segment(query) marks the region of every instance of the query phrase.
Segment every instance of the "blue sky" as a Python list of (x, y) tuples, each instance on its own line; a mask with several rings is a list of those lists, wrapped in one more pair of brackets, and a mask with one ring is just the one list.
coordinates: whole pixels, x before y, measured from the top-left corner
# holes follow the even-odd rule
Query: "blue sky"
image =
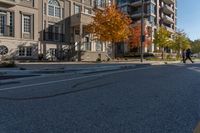
[(178, 15), (177, 22), (178, 20), (177, 26), (178, 24), (178, 29), (183, 29), (191, 40), (200, 39), (200, 7), (200, 0), (178, 0)]

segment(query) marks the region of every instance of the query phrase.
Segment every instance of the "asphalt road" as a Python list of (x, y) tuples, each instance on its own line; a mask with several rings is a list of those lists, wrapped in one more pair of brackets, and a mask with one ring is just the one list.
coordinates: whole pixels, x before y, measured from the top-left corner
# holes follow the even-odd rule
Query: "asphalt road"
[(113, 72), (81, 75), (67, 75), (63, 74), (46, 77), (36, 77), (28, 79), (21, 79), (8, 84), (0, 84), (0, 133), (192, 133), (195, 127), (200, 120), (200, 64), (190, 64), (188, 65), (173, 65), (153, 66)]

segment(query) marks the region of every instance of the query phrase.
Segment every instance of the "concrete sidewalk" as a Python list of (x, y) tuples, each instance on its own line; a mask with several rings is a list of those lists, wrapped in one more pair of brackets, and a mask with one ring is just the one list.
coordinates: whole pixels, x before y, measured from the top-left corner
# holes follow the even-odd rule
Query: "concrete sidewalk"
[(90, 62), (38, 62), (22, 63), (18, 63), (17, 66), (19, 67), (15, 68), (1, 68), (0, 71), (0, 77), (5, 76), (26, 76), (30, 75), (34, 76), (37, 75), (52, 74), (67, 73), (71, 74), (75, 74), (80, 73), (78, 74), (91, 73), (99, 72), (110, 71), (126, 69), (132, 69), (135, 67), (140, 67), (154, 65), (176, 64), (178, 64), (180, 63), (180, 61), (145, 61), (142, 63), (138, 61), (130, 62), (121, 62), (123, 61), (117, 62), (112, 62), (114, 61), (110, 62), (94, 63)]
[(36, 69), (22, 70), (14, 68), (15, 69), (4, 69), (0, 70), (0, 80), (9, 79), (9, 77), (11, 78), (15, 77), (18, 78), (16, 77), (38, 76), (42, 75), (57, 74), (65, 73), (66, 74), (85, 74), (94, 73), (110, 71), (114, 71), (128, 69), (132, 69), (137, 66), (135, 65), (131, 64), (133, 65), (115, 65), (103, 66), (87, 67), (83, 68), (79, 67), (75, 68), (62, 68), (44, 69)]
[(96, 67), (103, 66), (126, 65), (142, 65), (146, 64), (153, 65), (160, 65), (169, 64), (180, 63), (180, 61), (145, 61), (142, 63), (139, 61), (111, 61), (109, 62), (33, 62), (21, 63), (17, 63), (17, 66), (20, 68), (22, 68), (30, 70), (35, 69), (56, 69), (73, 68), (79, 68)]

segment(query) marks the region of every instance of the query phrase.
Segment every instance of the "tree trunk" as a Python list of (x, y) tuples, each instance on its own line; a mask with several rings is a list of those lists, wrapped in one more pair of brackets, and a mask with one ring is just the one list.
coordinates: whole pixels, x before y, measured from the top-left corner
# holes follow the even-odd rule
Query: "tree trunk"
[(116, 47), (114, 43), (110, 44), (112, 45), (112, 56), (115, 60), (116, 58), (117, 54), (116, 56), (117, 51), (116, 53)]
[(161, 57), (162, 55), (162, 60), (164, 60), (164, 48), (162, 48), (162, 54)]

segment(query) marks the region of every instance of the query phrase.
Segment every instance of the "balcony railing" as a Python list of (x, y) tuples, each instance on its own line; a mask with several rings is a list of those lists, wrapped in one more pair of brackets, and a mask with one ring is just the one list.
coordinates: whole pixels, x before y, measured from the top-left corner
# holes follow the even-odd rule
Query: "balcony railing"
[[(138, 6), (142, 4), (142, 0), (131, 0), (131, 4), (134, 6)], [(144, 0), (144, 3), (150, 3), (151, 2), (155, 4), (156, 3), (155, 0)]]
[(60, 42), (64, 42), (65, 41), (64, 38), (64, 34), (58, 33), (48, 32), (44, 32), (43, 36), (44, 34), (43, 40), (46, 41)]
[(6, 26), (2, 25), (4, 26), (0, 26), (0, 38), (1, 36), (6, 37), (14, 37), (14, 27), (10, 26)]
[(76, 26), (81, 24), (86, 25), (90, 24), (92, 22), (93, 18), (92, 19), (92, 14), (81, 13), (77, 13), (79, 14), (76, 14), (72, 16), (71, 17), (71, 26)]
[(170, 17), (166, 15), (163, 15), (163, 22), (164, 22), (168, 24), (173, 24), (174, 22), (173, 18)]
[(175, 0), (163, 0), (163, 2), (165, 2), (167, 4), (171, 4), (175, 3)]
[(174, 13), (174, 12), (173, 8), (165, 4), (163, 7), (163, 12), (168, 13), (166, 14), (170, 14)]

